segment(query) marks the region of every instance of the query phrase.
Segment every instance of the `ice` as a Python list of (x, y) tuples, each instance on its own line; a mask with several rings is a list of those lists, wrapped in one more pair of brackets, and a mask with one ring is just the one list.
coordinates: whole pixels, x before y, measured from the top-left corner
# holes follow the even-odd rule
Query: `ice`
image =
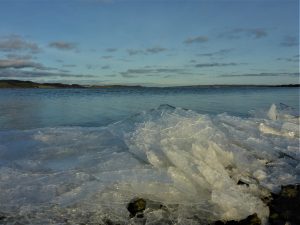
[(278, 116), (277, 109), (276, 110), (276, 105), (274, 104), (272, 104), (269, 110), (267, 116), (268, 114), (268, 117), (272, 120), (277, 120)]
[(163, 105), (156, 109), (142, 112), (127, 119), (107, 126), (90, 128), (76, 127), (47, 128), (23, 131), (0, 131), (0, 212), (10, 215), (17, 221), (39, 224), (57, 224), (66, 220), (72, 223), (103, 223), (107, 220), (122, 224), (138, 224), (142, 221), (130, 217), (125, 205), (136, 196), (161, 204), (165, 208), (147, 209), (142, 223), (149, 224), (165, 223), (178, 224), (205, 224), (217, 220), (240, 220), (256, 212), (265, 224), (269, 211), (261, 199), (268, 196), (272, 192), (279, 192), (281, 185), (300, 182), (299, 117), (290, 107), (273, 105), (264, 115), (245, 118), (225, 114), (214, 115), (205, 115), (189, 110)]

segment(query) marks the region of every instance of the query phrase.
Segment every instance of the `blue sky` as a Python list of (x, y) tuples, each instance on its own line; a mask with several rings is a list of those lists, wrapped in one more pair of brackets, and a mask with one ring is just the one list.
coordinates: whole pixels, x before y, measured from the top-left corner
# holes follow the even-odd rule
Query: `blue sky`
[(299, 83), (299, 0), (148, 0), (8, 0), (0, 0), (0, 79), (18, 79), (42, 82), (55, 82), (89, 84), (138, 84), (152, 86), (207, 84), (280, 84)]

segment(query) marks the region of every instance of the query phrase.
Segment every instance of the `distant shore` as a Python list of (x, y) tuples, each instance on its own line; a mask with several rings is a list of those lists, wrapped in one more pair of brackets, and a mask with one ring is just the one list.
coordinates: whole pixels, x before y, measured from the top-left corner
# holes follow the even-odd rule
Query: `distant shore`
[[(0, 80), (0, 88), (37, 88), (41, 89), (56, 88), (106, 88), (150, 88), (146, 86), (136, 85), (84, 85), (74, 84), (52, 83), (39, 83), (30, 81), (14, 80)], [(293, 84), (271, 85), (238, 85), (234, 84), (230, 85), (220, 85), (216, 84), (218, 85), (201, 85), (179, 86), (168, 86), (165, 88), (198, 88), (196, 87), (203, 88), (216, 88), (223, 87), (221, 88), (228, 87), (300, 87), (300, 84)], [(164, 88), (162, 87), (150, 87), (153, 88)]]

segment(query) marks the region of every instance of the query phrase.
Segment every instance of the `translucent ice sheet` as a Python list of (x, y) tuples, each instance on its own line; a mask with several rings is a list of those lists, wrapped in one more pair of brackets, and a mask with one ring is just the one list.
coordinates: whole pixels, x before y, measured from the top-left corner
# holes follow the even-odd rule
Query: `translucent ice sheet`
[(236, 117), (226, 114), (212, 116), (199, 114), (194, 111), (163, 105), (156, 109), (146, 111), (106, 127), (92, 128), (75, 127), (71, 128), (49, 128), (21, 131), (4, 131), (0, 133), (0, 210), (11, 222), (18, 221), (37, 224), (81, 223), (104, 223), (108, 220), (122, 224), (131, 224), (138, 223), (131, 219), (125, 205), (136, 196), (162, 204), (165, 208), (145, 212), (144, 223), (149, 224), (160, 219), (166, 219), (173, 224), (205, 224), (218, 220), (240, 220), (256, 212), (265, 224), (269, 213), (268, 208), (261, 199), (267, 197), (272, 192), (278, 192), (281, 185), (300, 182), (299, 117), (290, 108), (272, 105), (268, 112), (252, 114), (256, 116), (246, 118)]

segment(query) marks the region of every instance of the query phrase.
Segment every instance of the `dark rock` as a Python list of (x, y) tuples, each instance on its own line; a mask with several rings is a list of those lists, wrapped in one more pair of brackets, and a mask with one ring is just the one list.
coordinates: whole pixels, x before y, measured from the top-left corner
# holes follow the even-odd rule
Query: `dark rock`
[(246, 183), (240, 180), (239, 180), (237, 184), (238, 185), (244, 185), (248, 186), (250, 185)]
[(253, 214), (249, 216), (245, 219), (238, 221), (230, 220), (232, 221), (224, 221), (226, 222), (220, 221), (216, 221), (214, 225), (261, 225), (261, 221), (259, 217), (258, 217), (256, 213), (254, 214)]
[(292, 185), (282, 186), (281, 191), (279, 194), (272, 194), (272, 201), (269, 202), (270, 214), (269, 219), (270, 225), (279, 225), (283, 224), (284, 225), (287, 221), (291, 224), (293, 225), (300, 224), (300, 213), (299, 215), (300, 209), (300, 184), (294, 184), (296, 185)]
[(127, 208), (130, 213), (130, 217), (136, 217), (134, 216), (138, 213), (142, 213), (145, 210), (146, 206), (146, 200), (145, 200), (142, 198), (136, 198), (132, 200), (131, 200), (129, 204), (128, 203)]
[(6, 219), (6, 216), (2, 215), (0, 215), (0, 221), (4, 221), (2, 220)]
[(109, 220), (111, 219), (105, 218), (103, 221), (105, 225), (114, 225), (113, 221)]
[(144, 214), (142, 213), (137, 213), (136, 216), (138, 218), (144, 218)]

